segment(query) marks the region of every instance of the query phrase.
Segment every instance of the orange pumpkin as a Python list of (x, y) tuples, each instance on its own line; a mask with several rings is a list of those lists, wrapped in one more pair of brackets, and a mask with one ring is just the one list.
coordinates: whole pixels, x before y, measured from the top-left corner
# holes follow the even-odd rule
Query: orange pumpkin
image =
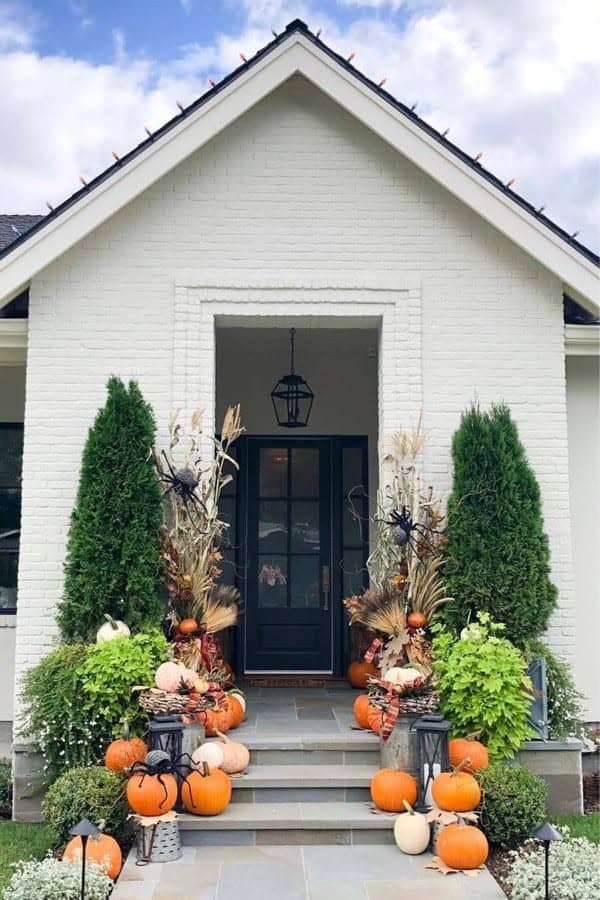
[(228, 699), (231, 717), (231, 728), (234, 729), (238, 727), (243, 720), (245, 712), (242, 705), (235, 694), (229, 694)]
[(354, 717), (356, 722), (361, 729), (369, 729), (368, 714), (370, 707), (369, 699), (368, 695), (364, 694), (358, 696), (355, 700), (353, 706)]
[(439, 858), (448, 866), (455, 869), (477, 869), (486, 862), (489, 851), (488, 841), (482, 831), (472, 825), (451, 824), (441, 830), (436, 841), (436, 852)]
[(464, 812), (474, 810), (478, 805), (481, 798), (481, 792), (475, 777), (459, 768), (451, 772), (444, 772), (437, 775), (432, 784), (432, 797), (437, 806), (442, 810), (454, 812)]
[(410, 613), (407, 617), (407, 625), (412, 628), (418, 629), (419, 628), (425, 628), (428, 622), (427, 616), (423, 613), (419, 611), (415, 611)]
[(186, 618), (181, 621), (178, 626), (179, 633), (184, 636), (192, 634), (198, 631), (198, 623), (196, 619), (190, 618)]
[(464, 770), (472, 773), (489, 766), (489, 756), (487, 748), (479, 741), (469, 738), (457, 738), (450, 741), (449, 746), (449, 757), (451, 765), (456, 767), (463, 766)]
[(146, 816), (159, 816), (171, 810), (175, 805), (178, 795), (177, 782), (171, 774), (152, 775), (144, 773), (137, 773), (128, 779), (126, 794), (128, 802), (132, 810), (139, 815)]
[[(88, 839), (86, 849), (86, 860), (95, 862), (103, 867), (109, 878), (115, 880), (121, 870), (122, 862), (122, 855), (119, 845), (115, 839), (105, 834), (99, 834)], [(81, 837), (77, 836), (70, 841), (65, 848), (63, 855), (63, 860), (69, 862), (80, 862), (82, 857), (82, 842)]]
[(370, 784), (371, 797), (374, 803), (379, 809), (390, 812), (401, 812), (405, 810), (405, 801), (412, 806), (416, 802), (418, 792), (417, 783), (414, 777), (407, 773), (388, 768), (384, 768), (378, 771), (373, 777)]
[(232, 791), (231, 782), (227, 774), (220, 769), (210, 770), (206, 764), (201, 771), (195, 770), (186, 776), (182, 784), (181, 795), (182, 801), (187, 811), (192, 814), (204, 816), (215, 816), (223, 812), (230, 802)]
[(208, 736), (216, 736), (218, 732), (226, 733), (232, 726), (232, 717), (233, 701), (228, 696), (223, 703), (217, 708), (210, 708), (204, 711), (203, 715), (206, 734)]
[(368, 663), (364, 661), (355, 661), (350, 664), (347, 671), (347, 678), (352, 687), (364, 689), (367, 687), (367, 676), (377, 674), (377, 669), (372, 663)]
[(375, 734), (380, 734), (383, 722), (383, 711), (370, 705), (367, 712), (367, 720), (368, 728), (372, 730)]
[(118, 774), (123, 774), (126, 770), (131, 768), (135, 762), (142, 762), (148, 752), (148, 747), (142, 739), (137, 737), (129, 738), (129, 731), (128, 724), (125, 723), (122, 737), (113, 741), (108, 747), (105, 754), (105, 766)]

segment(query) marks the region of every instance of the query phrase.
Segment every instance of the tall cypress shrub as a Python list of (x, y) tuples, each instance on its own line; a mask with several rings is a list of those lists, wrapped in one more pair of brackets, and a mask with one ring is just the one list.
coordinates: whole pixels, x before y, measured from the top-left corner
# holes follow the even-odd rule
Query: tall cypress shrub
[(158, 624), (161, 617), (161, 606), (158, 596), (158, 581), (160, 569), (159, 536), (162, 519), (160, 491), (150, 451), (154, 443), (155, 425), (152, 409), (145, 401), (137, 384), (131, 380), (127, 388), (120, 379), (114, 376), (109, 379), (106, 405), (99, 411), (89, 432), (83, 453), (78, 493), (71, 520), (65, 567), (65, 586), (57, 617), (62, 636), (68, 642), (93, 640), (105, 613), (124, 621), (134, 630)]
[(455, 599), (442, 608), (441, 614), (449, 625), (461, 629), (478, 609), (488, 611), (494, 620), (505, 623), (507, 637), (518, 646), (522, 646), (545, 631), (556, 602), (557, 591), (549, 578), (549, 548), (543, 522), (539, 487), (507, 407), (500, 404), (487, 413), (474, 406), (465, 412), (452, 443), (454, 472), (453, 489), (448, 505), (447, 539), (448, 543), (444, 574), (447, 594)]

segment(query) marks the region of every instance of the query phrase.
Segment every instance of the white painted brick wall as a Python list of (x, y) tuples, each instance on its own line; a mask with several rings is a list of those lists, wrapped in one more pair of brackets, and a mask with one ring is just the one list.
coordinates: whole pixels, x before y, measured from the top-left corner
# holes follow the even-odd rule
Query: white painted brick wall
[[(430, 439), (425, 457), (428, 476), (443, 492), (450, 486), (449, 443), (464, 406), (477, 396), (483, 404), (504, 399), (513, 410), (542, 488), (547, 528), (551, 537), (553, 576), (561, 591), (560, 607), (550, 631), (553, 643), (569, 654), (574, 642), (561, 289), (556, 279), (331, 102), (295, 78), (35, 278), (31, 290), (24, 470), (23, 521), (16, 665), (17, 678), (45, 652), (56, 636), (52, 612), (61, 593), (65, 540), (76, 489), (81, 449), (111, 373), (138, 379), (163, 431), (172, 403), (182, 399), (172, 385), (203, 360), (208, 385), (215, 376), (211, 334), (185, 340), (173, 325), (176, 274), (184, 270), (219, 270), (226, 277), (244, 269), (261, 277), (283, 272), (296, 284), (341, 277), (361, 288), (373, 277), (418, 287), (407, 295), (405, 323), (400, 308), (398, 340), (380, 376), (399, 391), (393, 415), (404, 416), (418, 407), (422, 391), (424, 424)], [(343, 315), (346, 308), (343, 290), (328, 306), (327, 313)], [(403, 425), (387, 417), (386, 429)]]

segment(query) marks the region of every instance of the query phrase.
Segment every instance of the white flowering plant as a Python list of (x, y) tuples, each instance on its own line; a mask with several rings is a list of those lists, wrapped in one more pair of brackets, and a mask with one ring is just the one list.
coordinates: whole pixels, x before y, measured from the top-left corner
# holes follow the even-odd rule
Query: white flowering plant
[[(552, 843), (550, 850), (550, 900), (597, 900), (600, 896), (600, 847), (583, 837), (572, 839), (568, 828), (563, 826), (560, 830), (563, 836), (562, 841)], [(528, 841), (519, 851), (511, 851), (512, 862), (511, 871), (507, 879), (511, 889), (512, 900), (545, 900), (545, 867), (543, 846)]]
[[(46, 859), (22, 861), (17, 863), (9, 885), (4, 892), (4, 900), (60, 900), (79, 900), (81, 889), (81, 864), (75, 863), (61, 862), (49, 855)], [(86, 900), (106, 900), (111, 893), (113, 882), (96, 863), (88, 863), (86, 867), (86, 877), (85, 892)]]

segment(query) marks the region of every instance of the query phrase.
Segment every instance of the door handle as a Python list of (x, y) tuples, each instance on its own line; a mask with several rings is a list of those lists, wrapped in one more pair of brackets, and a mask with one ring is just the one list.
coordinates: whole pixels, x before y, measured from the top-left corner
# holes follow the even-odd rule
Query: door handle
[(330, 580), (330, 567), (327, 565), (322, 566), (321, 575), (323, 602), (322, 610), (327, 611), (329, 608)]

